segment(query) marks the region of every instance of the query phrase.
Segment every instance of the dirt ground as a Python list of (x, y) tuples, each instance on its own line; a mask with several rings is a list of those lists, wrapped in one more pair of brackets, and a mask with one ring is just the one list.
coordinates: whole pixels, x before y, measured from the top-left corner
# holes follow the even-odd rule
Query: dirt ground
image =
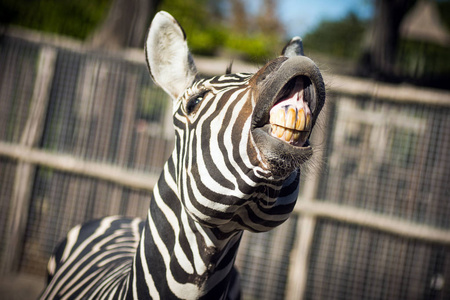
[(43, 289), (45, 284), (45, 280), (44, 278), (21, 274), (21, 275), (0, 276), (0, 300), (34, 300), (38, 298)]

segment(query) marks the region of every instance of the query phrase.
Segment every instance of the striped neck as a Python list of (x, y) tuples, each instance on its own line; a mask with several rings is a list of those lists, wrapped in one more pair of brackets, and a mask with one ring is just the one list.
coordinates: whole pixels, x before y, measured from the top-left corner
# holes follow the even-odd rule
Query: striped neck
[(242, 231), (236, 231), (231, 234), (224, 234), (218, 229), (205, 227), (194, 221), (185, 210), (173, 184), (174, 174), (170, 172), (171, 159), (170, 158), (154, 190), (148, 214), (148, 218), (143, 230), (133, 265), (128, 295), (135, 299), (171, 299), (175, 298), (186, 299), (209, 298), (220, 299), (229, 287), (229, 280), (234, 271), (233, 266), (242, 233)]
[[(278, 225), (287, 219), (295, 203), (294, 197), (288, 197), (293, 194), (297, 195), (298, 174), (293, 174), (292, 179), (283, 181), (291, 186), (289, 195), (280, 195), (279, 190), (275, 185), (261, 184), (255, 187), (256, 192), (240, 203), (243, 208), (236, 211), (235, 215), (226, 223), (215, 227), (207, 226), (196, 221), (186, 209), (179, 185), (175, 179), (178, 178), (176, 162), (171, 157), (166, 164), (163, 172), (154, 190), (148, 213), (148, 218), (143, 230), (133, 265), (128, 294), (135, 299), (146, 299), (150, 297), (154, 299), (188, 298), (188, 299), (207, 298), (219, 299), (227, 293), (233, 293), (238, 287), (231, 279), (236, 280), (238, 276), (232, 276), (236, 272), (233, 267), (242, 233), (242, 229), (246, 228), (255, 231), (266, 231)], [(265, 210), (262, 204), (258, 204), (262, 194), (266, 195), (265, 200), (270, 208), (271, 215), (275, 209), (275, 219), (264, 216)], [(273, 199), (267, 196), (271, 193), (284, 203), (279, 204), (274, 208), (270, 203)], [(265, 217), (266, 223), (262, 222)]]

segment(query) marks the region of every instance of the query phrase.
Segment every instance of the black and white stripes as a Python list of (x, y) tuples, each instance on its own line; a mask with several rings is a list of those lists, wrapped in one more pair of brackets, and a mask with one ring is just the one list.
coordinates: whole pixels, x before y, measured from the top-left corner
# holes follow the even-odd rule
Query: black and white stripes
[(127, 290), (129, 277), (132, 267), (132, 262), (144, 223), (141, 219), (129, 219), (117, 216), (113, 216), (74, 227), (68, 234), (66, 239), (61, 244), (49, 261), (48, 268), (50, 283), (42, 295), (41, 299), (81, 299), (85, 298), (98, 299), (108, 299), (105, 295), (109, 295), (116, 299), (124, 299)]
[[(299, 167), (311, 154), (309, 143), (298, 145), (299, 136), (309, 134), (325, 98), (323, 82), (316, 66), (306, 57), (282, 57), (270, 62), (256, 74), (230, 74), (198, 80), (195, 66), (187, 48), (183, 31), (169, 13), (159, 12), (152, 23), (146, 45), (146, 56), (152, 78), (173, 97), (175, 137), (175, 147), (154, 189), (146, 221), (117, 217), (104, 218), (72, 229), (49, 262), (49, 284), (41, 299), (235, 299), (239, 297), (239, 278), (233, 266), (243, 230), (260, 232), (269, 230), (281, 224), (289, 217), (297, 199), (300, 173)], [(277, 115), (276, 126), (272, 122), (272, 107), (285, 106)], [(309, 115), (300, 110), (312, 103), (318, 103)], [(295, 110), (294, 119), (289, 119), (282, 111)], [(286, 124), (301, 121), (307, 125), (293, 128)], [(284, 131), (297, 134), (296, 139), (284, 138)], [(294, 43), (287, 47), (288, 53), (297, 53)], [(281, 127), (282, 136), (272, 129)], [(318, 95), (314, 99), (307, 95)]]

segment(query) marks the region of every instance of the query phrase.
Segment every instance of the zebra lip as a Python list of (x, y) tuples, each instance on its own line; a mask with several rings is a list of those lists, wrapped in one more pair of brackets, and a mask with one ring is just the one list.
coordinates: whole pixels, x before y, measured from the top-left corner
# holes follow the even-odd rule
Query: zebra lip
[(281, 141), (289, 144), (295, 147), (301, 148), (309, 146), (309, 142), (308, 138), (310, 134), (310, 131), (301, 131), (295, 130), (277, 125), (271, 124), (267, 124), (261, 128), (262, 130), (272, 137)]
[[(302, 163), (308, 160), (312, 156), (313, 152), (308, 139), (305, 140), (302, 145), (293, 145), (271, 135), (270, 131), (271, 129), (271, 124), (266, 124), (265, 126), (253, 128), (252, 133), (253, 138), (257, 147), (264, 157), (269, 163), (273, 167), (273, 171), (279, 175), (286, 173), (286, 174), (294, 169), (299, 167)], [(280, 169), (280, 165), (285, 167)]]

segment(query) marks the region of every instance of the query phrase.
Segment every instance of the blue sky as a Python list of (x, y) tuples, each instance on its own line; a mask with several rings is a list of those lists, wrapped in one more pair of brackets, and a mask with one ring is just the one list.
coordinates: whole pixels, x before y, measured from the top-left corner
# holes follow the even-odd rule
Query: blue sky
[[(338, 19), (346, 16), (351, 10), (359, 16), (363, 18), (370, 18), (373, 13), (373, 4), (374, 0), (279, 0), (278, 14), (286, 29), (288, 36), (296, 36), (294, 35), (304, 36), (308, 31), (312, 30), (324, 19)], [(255, 3), (260, 1), (250, 1)]]

